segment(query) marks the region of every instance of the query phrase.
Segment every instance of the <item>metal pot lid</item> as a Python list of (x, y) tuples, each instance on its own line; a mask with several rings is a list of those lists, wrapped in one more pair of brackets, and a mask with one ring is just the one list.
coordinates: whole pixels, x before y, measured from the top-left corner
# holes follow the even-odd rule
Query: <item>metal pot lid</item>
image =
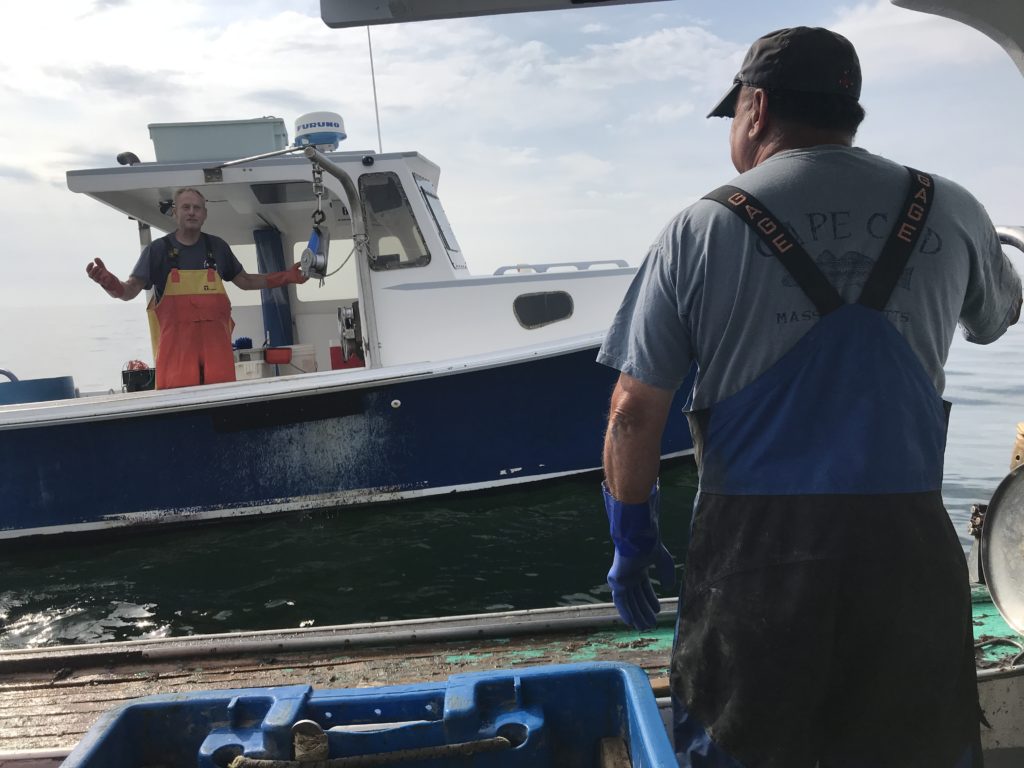
[(987, 509), (981, 535), (981, 559), (985, 580), (994, 603), (1006, 622), (1018, 632), (1024, 634), (1024, 465), (1013, 470), (1002, 480), (992, 497)]

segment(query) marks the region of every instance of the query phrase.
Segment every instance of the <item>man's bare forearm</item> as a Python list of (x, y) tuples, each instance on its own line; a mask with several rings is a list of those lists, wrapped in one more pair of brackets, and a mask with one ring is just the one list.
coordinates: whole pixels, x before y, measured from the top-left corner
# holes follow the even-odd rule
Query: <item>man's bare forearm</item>
[(138, 278), (130, 277), (125, 281), (123, 281), (124, 291), (120, 298), (124, 301), (129, 301), (133, 299), (141, 292), (144, 287), (143, 283)]
[(674, 392), (647, 385), (625, 374), (621, 374), (612, 395), (603, 456), (605, 480), (612, 495), (625, 503), (640, 503), (647, 500), (659, 473), (661, 440)]

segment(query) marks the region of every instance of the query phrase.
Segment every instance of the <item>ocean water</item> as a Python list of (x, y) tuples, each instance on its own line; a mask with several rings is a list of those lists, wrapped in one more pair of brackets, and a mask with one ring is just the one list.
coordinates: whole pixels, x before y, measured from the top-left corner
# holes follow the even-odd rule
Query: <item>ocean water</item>
[[(411, 618), (608, 601), (605, 579), (611, 552), (597, 478), (590, 475), (519, 488), (353, 510), (238, 522), (192, 529), (0, 550), (0, 647), (7, 648)], [(986, 502), (1007, 471), (1018, 422), (1024, 420), (1024, 327), (1014, 327), (992, 347), (978, 347), (957, 339), (949, 355), (946, 397), (953, 402), (943, 488), (947, 507), (966, 550), (970, 543), (966, 527), (971, 503)], [(131, 358), (149, 359), (147, 329), (141, 306), (112, 304), (92, 307), (52, 309), (0, 309), (0, 366), (24, 379), (71, 374), (82, 392), (118, 388), (122, 365)], [(667, 547), (679, 556), (685, 549), (686, 529), (697, 478), (692, 462), (682, 460), (663, 470), (663, 528)]]

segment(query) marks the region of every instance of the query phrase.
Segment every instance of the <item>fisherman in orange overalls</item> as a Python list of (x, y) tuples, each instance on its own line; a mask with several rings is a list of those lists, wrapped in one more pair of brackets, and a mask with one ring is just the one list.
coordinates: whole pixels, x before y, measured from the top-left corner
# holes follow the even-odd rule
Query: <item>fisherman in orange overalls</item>
[(272, 288), (306, 281), (297, 264), (289, 270), (266, 274), (247, 274), (225, 240), (201, 231), (207, 216), (206, 199), (197, 189), (184, 188), (175, 191), (173, 212), (177, 230), (146, 246), (127, 281), (122, 282), (107, 270), (101, 259), (97, 258), (86, 267), (87, 275), (116, 299), (131, 300), (144, 289), (155, 288), (155, 297), (148, 309), (153, 315), (155, 331), (154, 343), (158, 389), (234, 381), (235, 371), (231, 340), (231, 306), (222, 281), (226, 279), (245, 291)]

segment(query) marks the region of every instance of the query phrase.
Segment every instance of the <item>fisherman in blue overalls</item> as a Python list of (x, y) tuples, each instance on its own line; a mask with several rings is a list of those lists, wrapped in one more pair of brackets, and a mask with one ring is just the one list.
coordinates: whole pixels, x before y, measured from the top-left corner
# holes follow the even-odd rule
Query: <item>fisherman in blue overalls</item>
[(824, 29), (799, 27), (772, 32), (753, 43), (729, 92), (708, 116), (731, 117), (731, 160), (741, 175), (678, 214), (655, 241), (615, 317), (598, 359), (622, 372), (612, 397), (604, 457), (605, 501), (616, 551), (608, 580), (622, 620), (642, 630), (653, 626), (659, 605), (647, 571), (654, 565), (662, 588), (673, 582), (673, 560), (659, 539), (657, 474), (661, 435), (675, 391), (695, 363), (697, 372), (688, 412), (700, 477), (683, 580), (671, 674), (677, 751), (683, 765), (754, 768), (948, 768), (980, 765), (978, 702), (966, 560), (940, 496), (949, 404), (942, 400), (943, 366), (958, 322), (970, 342), (986, 344), (1000, 337), (1019, 316), (1022, 287), (982, 206), (963, 187), (851, 146), (862, 118), (860, 62), (849, 40)]

